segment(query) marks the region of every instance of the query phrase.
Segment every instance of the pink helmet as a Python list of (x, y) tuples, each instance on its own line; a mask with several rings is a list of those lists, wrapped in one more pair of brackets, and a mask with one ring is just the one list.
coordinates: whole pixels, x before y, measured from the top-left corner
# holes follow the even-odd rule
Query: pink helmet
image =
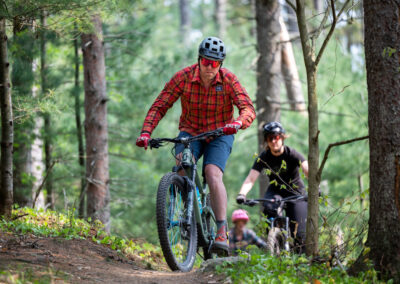
[(239, 220), (241, 220), (248, 221), (249, 219), (249, 215), (248, 217), (247, 211), (246, 211), (242, 209), (237, 209), (239, 210), (235, 210), (232, 214), (232, 222), (234, 223)]

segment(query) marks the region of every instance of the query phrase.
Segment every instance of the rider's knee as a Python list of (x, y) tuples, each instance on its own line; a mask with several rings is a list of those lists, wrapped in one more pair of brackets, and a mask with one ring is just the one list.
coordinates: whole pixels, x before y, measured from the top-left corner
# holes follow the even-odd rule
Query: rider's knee
[(218, 166), (211, 164), (207, 164), (205, 167), (205, 174), (207, 182), (210, 183), (222, 181), (223, 172), (221, 170)]

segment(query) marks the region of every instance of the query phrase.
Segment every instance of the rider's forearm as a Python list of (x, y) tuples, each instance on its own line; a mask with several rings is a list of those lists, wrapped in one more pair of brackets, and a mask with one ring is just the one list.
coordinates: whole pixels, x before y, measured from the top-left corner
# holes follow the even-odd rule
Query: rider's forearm
[(308, 177), (308, 171), (309, 173), (308, 165), (308, 161), (304, 161), (301, 165), (302, 171), (303, 169), (304, 174), (306, 177), (307, 179)]
[(250, 182), (246, 182), (246, 180), (242, 185), (241, 189), (240, 190), (239, 194), (242, 194), (246, 196), (251, 190), (254, 184), (255, 183)]
[(243, 183), (241, 188), (239, 194), (247, 195), (250, 191), (254, 185), (254, 184), (258, 177), (260, 173), (258, 171), (251, 169), (248, 175)]
[(237, 121), (241, 121), (242, 123), (241, 129), (245, 129), (249, 127), (256, 117), (255, 109), (251, 100), (244, 88), (242, 87), (238, 81), (234, 81), (232, 85), (233, 92), (232, 97), (234, 103), (239, 110), (239, 117), (236, 118)]
[(143, 124), (142, 131), (140, 132), (147, 132), (151, 134), (158, 124), (160, 120), (161, 120), (179, 97), (179, 96), (175, 95), (168, 90), (164, 89), (157, 98), (153, 104), (150, 108), (147, 114)]

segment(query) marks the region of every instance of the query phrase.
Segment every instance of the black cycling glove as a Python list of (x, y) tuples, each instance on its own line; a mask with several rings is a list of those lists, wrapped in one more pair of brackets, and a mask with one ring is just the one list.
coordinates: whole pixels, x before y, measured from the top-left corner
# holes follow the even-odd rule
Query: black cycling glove
[(239, 204), (243, 204), (246, 200), (246, 196), (242, 194), (238, 194), (236, 198), (236, 202)]

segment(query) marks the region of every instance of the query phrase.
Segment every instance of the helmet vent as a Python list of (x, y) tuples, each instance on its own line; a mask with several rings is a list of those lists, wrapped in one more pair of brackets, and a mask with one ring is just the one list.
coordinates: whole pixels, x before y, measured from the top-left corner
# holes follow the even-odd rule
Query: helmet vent
[(201, 43), (199, 47), (199, 56), (207, 58), (211, 60), (215, 60), (222, 61), (225, 59), (226, 55), (226, 48), (222, 40), (216, 37), (206, 37)]

